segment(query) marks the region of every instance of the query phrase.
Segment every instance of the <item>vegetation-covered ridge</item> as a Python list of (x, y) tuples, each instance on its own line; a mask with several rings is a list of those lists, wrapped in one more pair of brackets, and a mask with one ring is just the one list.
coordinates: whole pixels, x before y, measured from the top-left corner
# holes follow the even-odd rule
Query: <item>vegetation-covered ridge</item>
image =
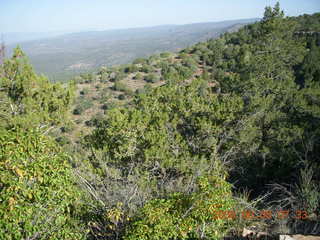
[[(223, 34), (220, 38), (197, 44), (178, 53), (164, 53), (145, 59), (137, 59), (132, 64), (100, 69), (97, 73), (83, 74), (75, 79), (78, 88), (73, 106), (73, 84), (66, 86), (51, 83), (33, 73), (21, 51), (17, 49), (12, 59), (5, 60), (0, 69), (1, 109), (0, 180), (0, 238), (11, 239), (120, 239), (130, 240), (167, 239), (219, 239), (227, 235), (239, 235), (244, 227), (255, 226), (271, 235), (282, 233), (303, 233), (319, 235), (320, 179), (320, 34), (320, 14), (285, 17), (278, 4), (273, 7), (267, 7), (262, 21), (243, 27), (237, 32)], [(250, 210), (257, 215), (265, 210), (274, 211), (288, 209), (290, 213), (286, 219), (278, 219), (277, 216), (249, 218), (240, 213)], [(237, 215), (223, 214), (228, 212), (236, 211)], [(301, 214), (308, 215), (303, 221)]]
[[(198, 42), (217, 37), (222, 33), (236, 30), (245, 24), (251, 23), (259, 19), (241, 19), (218, 22), (214, 22), (180, 25), (168, 25), (152, 27), (117, 30), (101, 31), (92, 31), (66, 34), (55, 36), (53, 35), (46, 38), (30, 41), (20, 42), (20, 45), (28, 55), (37, 72), (45, 74), (53, 81), (66, 81), (73, 76), (78, 75), (83, 72), (92, 71), (105, 65), (110, 66), (118, 64), (123, 64), (132, 62), (135, 58), (148, 56), (165, 51), (177, 51)], [(11, 43), (8, 47), (9, 53), (16, 45)], [(37, 38), (37, 34), (33, 34), (33, 37)], [(15, 40), (20, 37), (15, 35)], [(5, 34), (4, 39), (7, 39)]]

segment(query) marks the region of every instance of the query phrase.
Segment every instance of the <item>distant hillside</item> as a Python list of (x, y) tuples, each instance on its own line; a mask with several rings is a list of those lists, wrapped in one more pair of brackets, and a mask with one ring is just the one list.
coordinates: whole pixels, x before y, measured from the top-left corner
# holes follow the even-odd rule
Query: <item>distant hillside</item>
[(2, 40), (7, 44), (11, 45), (17, 44), (22, 42), (38, 40), (42, 39), (46, 39), (63, 35), (64, 34), (69, 33), (71, 32), (12, 32), (2, 33), (0, 32)]
[[(95, 31), (67, 34), (55, 37), (44, 39), (25, 42), (20, 43), (20, 45), (30, 58), (32, 63), (38, 72), (46, 74), (53, 80), (66, 80), (71, 76), (80, 72), (90, 71), (98, 68), (104, 65), (110, 66), (120, 64), (126, 64), (139, 57), (145, 57), (165, 51), (176, 51), (199, 42), (218, 37), (222, 33), (232, 30), (236, 30), (245, 24), (257, 21), (257, 19), (245, 19), (243, 20), (237, 20), (218, 22), (200, 23), (184, 25), (170, 25), (142, 28), (102, 31)], [(8, 46), (10, 52), (17, 44), (13, 44)]]

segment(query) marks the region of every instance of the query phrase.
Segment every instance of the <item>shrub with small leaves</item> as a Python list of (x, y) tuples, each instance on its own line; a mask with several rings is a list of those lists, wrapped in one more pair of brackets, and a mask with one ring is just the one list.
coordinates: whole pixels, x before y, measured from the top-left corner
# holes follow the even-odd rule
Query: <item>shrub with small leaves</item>
[(215, 212), (219, 210), (224, 211), (231, 211), (236, 205), (236, 201), (232, 198), (231, 185), (225, 181), (225, 176), (218, 174), (205, 177), (198, 178), (198, 190), (191, 194), (175, 193), (164, 199), (158, 199), (152, 200), (146, 203), (132, 223), (128, 228), (124, 240), (141, 240), (160, 239), (164, 240), (175, 239), (220, 239), (232, 227), (233, 219), (229, 219), (215, 218)]
[(82, 196), (80, 191), (76, 188), (71, 175), (71, 169), (68, 163), (69, 156), (61, 152), (59, 147), (49, 138), (44, 136), (33, 130), (26, 131), (18, 130), (2, 130), (0, 132), (0, 239), (14, 240), (23, 239), (64, 239), (73, 240), (83, 239), (84, 234), (82, 234), (81, 225), (77, 218), (79, 211), (81, 207), (80, 200)]
[(171, 53), (167, 52), (163, 52), (165, 53), (160, 53), (160, 57), (163, 58), (167, 58), (171, 56)]
[(79, 102), (76, 106), (73, 112), (74, 115), (80, 115), (85, 111), (93, 106), (93, 105), (92, 101), (82, 98), (81, 97)]
[(159, 81), (160, 81), (160, 76), (153, 73), (150, 74), (149, 74), (145, 77), (145, 81), (153, 83), (155, 83)]

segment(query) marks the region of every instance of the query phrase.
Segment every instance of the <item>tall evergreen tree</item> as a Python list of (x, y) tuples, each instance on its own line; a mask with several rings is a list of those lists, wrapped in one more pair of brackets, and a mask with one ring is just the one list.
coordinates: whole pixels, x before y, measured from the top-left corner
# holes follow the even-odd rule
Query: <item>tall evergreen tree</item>
[(65, 116), (65, 114), (72, 102), (73, 93), (72, 88), (72, 83), (68, 86), (64, 86), (60, 84), (52, 84), (46, 77), (37, 75), (34, 71), (28, 60), (22, 51), (19, 47), (15, 49), (12, 59), (6, 59), (0, 67), (0, 94), (1, 98), (0, 113), (0, 126), (7, 127), (19, 126), (25, 128), (35, 128), (47, 129), (53, 125), (61, 123)]

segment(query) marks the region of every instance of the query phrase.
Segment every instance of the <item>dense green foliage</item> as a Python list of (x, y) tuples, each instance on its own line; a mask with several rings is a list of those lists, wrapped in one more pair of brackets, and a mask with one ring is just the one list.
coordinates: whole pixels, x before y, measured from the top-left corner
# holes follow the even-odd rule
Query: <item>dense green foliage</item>
[[(124, 204), (124, 209), (129, 215), (141, 206), (145, 205), (134, 225), (131, 239), (151, 239), (151, 233), (160, 239), (169, 236), (183, 239), (172, 225), (178, 225), (180, 217), (176, 201), (191, 198), (196, 190), (195, 176), (203, 176), (213, 174), (214, 163), (221, 162), (227, 167), (230, 174), (228, 180), (234, 182), (238, 189), (249, 188), (253, 198), (270, 190), (270, 184), (281, 183), (296, 185), (298, 190), (293, 193), (296, 198), (289, 205), (294, 209), (302, 208), (315, 215), (320, 202), (316, 183), (320, 181), (319, 168), (320, 130), (319, 102), (320, 92), (318, 66), (320, 49), (317, 34), (300, 34), (305, 21), (317, 25), (319, 14), (308, 17), (286, 18), (278, 5), (273, 8), (267, 7), (262, 21), (246, 26), (237, 32), (224, 34), (221, 38), (198, 44), (182, 51), (179, 55), (152, 64), (160, 68), (162, 79), (166, 81), (165, 86), (144, 92), (141, 90), (130, 106), (120, 107), (107, 112), (105, 119), (101, 120), (91, 135), (86, 137), (86, 143), (93, 153), (90, 159), (98, 174), (104, 174), (113, 191), (108, 193), (117, 195), (115, 190), (124, 186), (115, 182), (120, 177), (124, 183), (137, 188), (137, 196), (131, 197), (129, 202), (119, 195), (115, 198)], [(304, 169), (309, 169), (312, 165), (312, 174), (307, 178)], [(153, 222), (156, 210), (159, 214), (157, 222)], [(105, 199), (106, 203), (115, 206), (115, 202)], [(165, 211), (166, 207), (178, 211)], [(284, 196), (275, 194), (273, 199)], [(161, 58), (167, 57), (163, 53)]]
[(80, 115), (85, 111), (93, 106), (92, 102), (82, 97), (83, 98), (80, 98), (77, 102), (77, 104), (74, 110), (73, 109), (73, 114), (78, 115)]
[[(27, 52), (37, 72), (46, 74), (51, 80), (67, 82), (73, 76), (89, 71), (93, 71), (105, 65), (110, 66), (129, 63), (136, 58), (146, 57), (164, 51), (176, 51), (185, 47), (210, 38), (219, 37), (220, 34), (232, 29), (234, 25), (241, 25), (253, 22), (256, 19), (245, 19), (243, 20), (236, 20), (198, 24), (194, 25), (170, 25), (166, 26), (106, 31), (93, 31), (68, 34), (51, 38), (33, 41), (27, 41), (21, 43), (22, 48)], [(11, 45), (8, 50), (15, 48)], [(143, 58), (142, 62), (146, 61)]]
[[(11, 239), (26, 238), (38, 233), (41, 239), (80, 239), (85, 236), (82, 221), (84, 214), (89, 220), (88, 225), (91, 239), (122, 239), (131, 240), (164, 239), (219, 239), (232, 230), (239, 231), (240, 226), (235, 219), (214, 218), (215, 211), (240, 209), (253, 204), (235, 196), (236, 191), (249, 189), (251, 200), (268, 192), (268, 197), (260, 208), (304, 210), (314, 217), (302, 223), (295, 219), (287, 220), (291, 232), (301, 232), (301, 226), (308, 226), (318, 220), (320, 201), (319, 185), (320, 174), (320, 67), (319, 14), (296, 17), (285, 17), (278, 3), (273, 7), (267, 7), (262, 21), (244, 27), (236, 32), (223, 34), (219, 39), (212, 39), (185, 49), (178, 53), (164, 53), (144, 59), (137, 59), (133, 64), (100, 69), (97, 73), (83, 74), (76, 79), (81, 86), (73, 113), (83, 116), (74, 116), (77, 122), (85, 124), (84, 129), (88, 131), (75, 134), (74, 129), (79, 128), (63, 120), (71, 102), (71, 88), (49, 83), (45, 78), (35, 75), (18, 48), (15, 55), (1, 66), (1, 95), (0, 144), (1, 196), (0, 215), (1, 234), (11, 233)], [(85, 196), (74, 184), (68, 159), (76, 169), (77, 183), (92, 197), (84, 210), (78, 199)], [(59, 149), (45, 133), (62, 121), (64, 126), (53, 134), (66, 151), (74, 155), (73, 159)], [(313, 226), (309, 233), (320, 234), (320, 229)], [(43, 223), (46, 219), (52, 220), (43, 230)], [(34, 225), (38, 210), (41, 217)], [(244, 221), (241, 226), (251, 223)]]
[(53, 124), (58, 124), (62, 122), (66, 112), (72, 103), (72, 92), (70, 87), (64, 87), (59, 84), (51, 84), (46, 77), (36, 75), (33, 70), (24, 54), (19, 47), (17, 48), (12, 58), (5, 61), (0, 69), (0, 95), (1, 99), (0, 114), (1, 115), (0, 122), (0, 127), (9, 127), (20, 126), (34, 128), (45, 128), (49, 127)]
[(232, 211), (235, 207), (235, 202), (232, 198), (231, 185), (225, 181), (220, 172), (215, 175), (210, 176), (210, 179), (203, 177), (198, 180), (199, 189), (191, 194), (174, 193), (170, 195), (165, 199), (157, 199), (149, 201), (139, 212), (130, 229), (128, 230), (124, 239), (132, 240), (137, 239), (145, 240), (152, 239), (161, 239), (165, 240), (176, 239), (200, 239), (204, 237), (211, 239), (221, 239), (227, 231), (232, 225), (233, 219), (230, 218), (226, 220), (219, 219), (215, 219), (215, 211)]
[(65, 115), (72, 100), (71, 88), (62, 86), (58, 84), (51, 84), (45, 77), (36, 75), (21, 50), (17, 48), (12, 58), (4, 61), (0, 68), (1, 107), (0, 112), (0, 238), (9, 240), (32, 239), (83, 239), (86, 234), (80, 219), (82, 205), (80, 201), (84, 196), (75, 184), (70, 165), (70, 157), (61, 150), (51, 138), (45, 135), (53, 128), (66, 121)]
[(0, 203), (0, 238), (10, 240), (17, 239), (72, 239), (76, 240), (81, 239), (83, 235), (80, 222), (76, 220), (77, 218), (76, 214), (80, 212), (80, 203), (81, 195), (78, 188), (74, 184), (70, 168), (68, 164), (69, 157), (58, 148), (53, 141), (33, 130), (26, 132), (22, 130), (0, 130)]

